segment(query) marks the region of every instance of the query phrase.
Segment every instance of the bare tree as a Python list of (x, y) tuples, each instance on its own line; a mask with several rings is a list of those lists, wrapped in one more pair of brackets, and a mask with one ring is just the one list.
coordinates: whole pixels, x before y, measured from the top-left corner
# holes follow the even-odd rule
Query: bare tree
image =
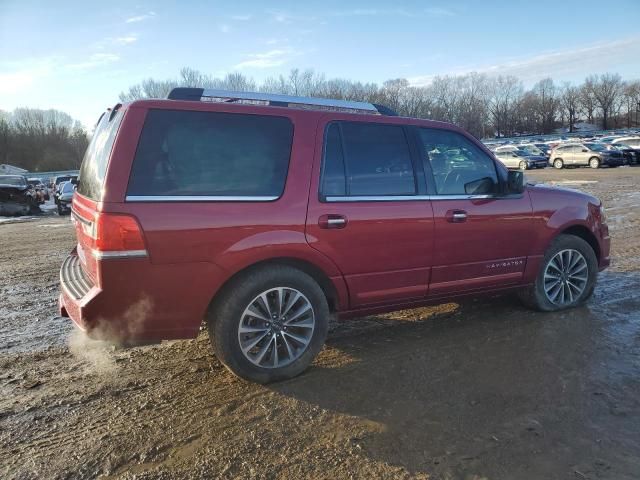
[(566, 112), (568, 117), (569, 132), (574, 132), (574, 126), (581, 107), (581, 93), (579, 88), (567, 82), (565, 82), (562, 88), (560, 99), (562, 107)]
[(589, 77), (586, 81), (591, 87), (595, 101), (602, 114), (602, 128), (606, 130), (608, 127), (608, 122), (613, 108), (621, 93), (623, 84), (621, 77), (617, 74), (605, 73), (607, 74), (596, 75)]
[(624, 87), (623, 92), (623, 100), (626, 113), (626, 123), (627, 127), (631, 127), (634, 123), (634, 111), (635, 113), (635, 124), (638, 125), (638, 115), (640, 108), (640, 79), (635, 81), (627, 82)]
[(515, 120), (515, 110), (523, 94), (523, 88), (522, 83), (517, 77), (511, 76), (498, 76), (493, 83), (490, 104), (490, 110), (493, 121), (494, 127), (498, 136), (506, 134), (511, 134), (514, 132)]

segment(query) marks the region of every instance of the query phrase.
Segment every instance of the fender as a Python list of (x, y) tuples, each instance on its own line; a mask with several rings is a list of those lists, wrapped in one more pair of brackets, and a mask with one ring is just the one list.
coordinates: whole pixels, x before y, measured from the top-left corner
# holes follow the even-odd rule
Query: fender
[(339, 310), (348, 308), (348, 291), (342, 273), (334, 262), (308, 245), (303, 231), (287, 230), (272, 231), (262, 232), (243, 238), (218, 254), (212, 261), (227, 273), (228, 277), (224, 279), (224, 283), (234, 275), (247, 268), (258, 263), (275, 259), (282, 258), (297, 260), (308, 263), (321, 271), (332, 283), (337, 294), (338, 306)]

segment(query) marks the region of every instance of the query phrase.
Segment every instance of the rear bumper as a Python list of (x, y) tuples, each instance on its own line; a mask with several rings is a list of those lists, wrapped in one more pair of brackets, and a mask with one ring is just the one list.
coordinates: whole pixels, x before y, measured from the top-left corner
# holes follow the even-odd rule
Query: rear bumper
[(60, 272), (60, 290), (58, 310), (61, 316), (70, 318), (78, 328), (86, 332), (89, 337), (116, 343), (143, 343), (174, 339), (193, 338), (197, 335), (212, 297), (226, 276), (220, 268), (210, 263), (195, 263), (155, 265), (148, 258), (110, 259), (99, 262), (99, 282), (95, 282), (84, 270), (76, 249), (64, 260)]

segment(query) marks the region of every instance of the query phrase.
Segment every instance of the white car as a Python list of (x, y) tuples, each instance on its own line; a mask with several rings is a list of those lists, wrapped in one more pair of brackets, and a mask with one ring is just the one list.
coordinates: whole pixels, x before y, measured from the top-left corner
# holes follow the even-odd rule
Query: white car
[(633, 148), (640, 148), (640, 136), (629, 136), (625, 137), (620, 137), (615, 139), (611, 141), (611, 144), (615, 145), (616, 144), (623, 144), (629, 146)]

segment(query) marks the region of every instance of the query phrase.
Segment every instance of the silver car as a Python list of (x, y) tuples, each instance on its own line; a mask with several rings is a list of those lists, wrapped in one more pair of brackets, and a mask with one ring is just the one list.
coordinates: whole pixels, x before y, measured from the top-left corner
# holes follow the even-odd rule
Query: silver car
[(622, 152), (609, 150), (602, 144), (598, 143), (569, 143), (556, 146), (551, 152), (549, 163), (557, 169), (561, 169), (566, 166), (588, 166), (592, 168), (598, 168), (604, 165), (613, 166), (619, 166), (624, 164), (624, 157)]

